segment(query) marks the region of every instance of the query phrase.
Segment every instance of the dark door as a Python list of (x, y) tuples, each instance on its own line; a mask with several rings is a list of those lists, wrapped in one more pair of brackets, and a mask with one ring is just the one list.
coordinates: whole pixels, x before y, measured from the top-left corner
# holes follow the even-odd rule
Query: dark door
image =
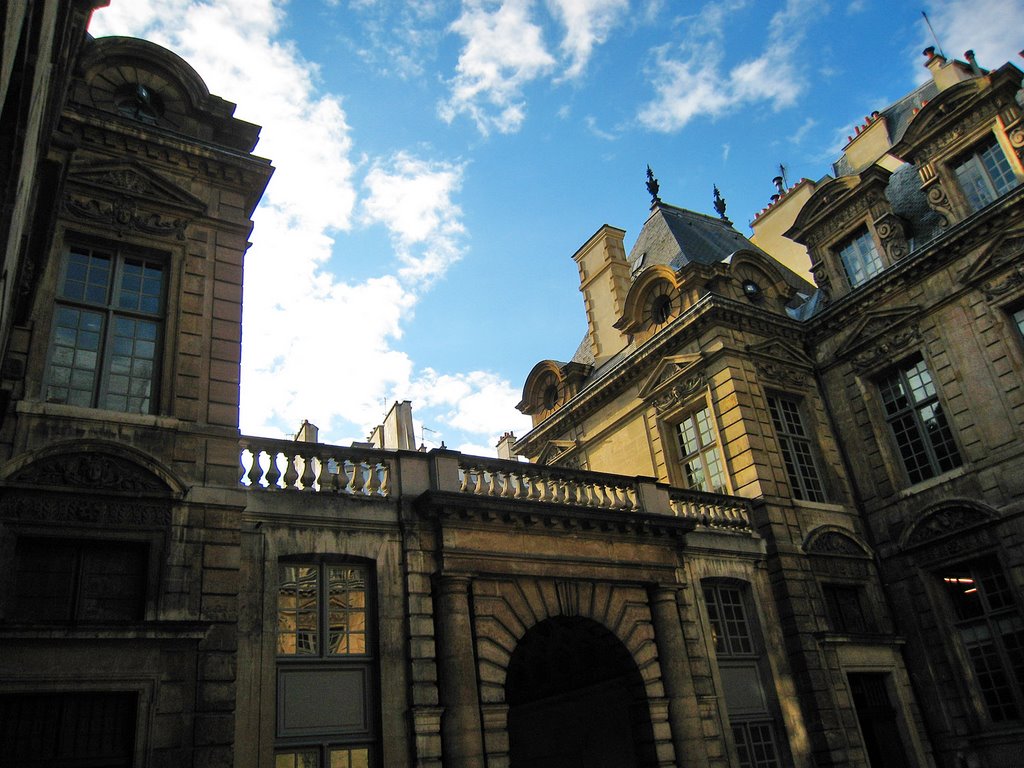
[(897, 725), (897, 710), (892, 706), (886, 683), (887, 674), (876, 673), (852, 673), (848, 675), (852, 695), (866, 750), (871, 768), (906, 768), (908, 765)]

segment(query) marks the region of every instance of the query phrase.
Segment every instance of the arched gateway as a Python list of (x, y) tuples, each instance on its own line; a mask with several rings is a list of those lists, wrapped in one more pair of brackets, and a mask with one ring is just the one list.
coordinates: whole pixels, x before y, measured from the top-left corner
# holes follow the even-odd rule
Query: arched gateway
[(508, 709), (511, 768), (643, 768), (656, 765), (653, 735), (644, 683), (638, 668), (627, 648), (601, 624), (587, 618), (556, 616), (534, 625), (520, 640), (509, 662), (505, 691)]

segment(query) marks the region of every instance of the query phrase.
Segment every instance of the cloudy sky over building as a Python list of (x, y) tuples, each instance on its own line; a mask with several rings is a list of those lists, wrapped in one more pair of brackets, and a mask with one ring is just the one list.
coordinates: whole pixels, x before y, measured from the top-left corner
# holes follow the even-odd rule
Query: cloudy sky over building
[(291, 435), (305, 418), (321, 426), (321, 440), (343, 444), (364, 438), (394, 400), (412, 400), (419, 440), (489, 455), (501, 432), (524, 433), (529, 421), (515, 410), (527, 372), (541, 359), (569, 360), (586, 331), (573, 254), (603, 223), (626, 229), (627, 250), (649, 212), (644, 167), (652, 165), (666, 202), (712, 214), (712, 184), (719, 186), (738, 230), (749, 235), (748, 223), (768, 201), (780, 163), (790, 182), (823, 176), (863, 117), (901, 97), (927, 76), (920, 50), (934, 43), (920, 12), (926, 10), (944, 54), (960, 58), (971, 47), (984, 67), (1022, 61), (1024, 5), (1020, 0), (930, 0), (923, 3), (719, 0), (706, 3), (648, 0), (358, 1), (334, 0), (116, 0), (95, 15), (90, 32), (140, 36), (168, 47), (191, 63), (215, 93), (239, 104), (235, 115), (264, 126), (256, 153), (272, 159), (277, 169), (259, 209), (246, 265), (241, 430), (256, 435)]

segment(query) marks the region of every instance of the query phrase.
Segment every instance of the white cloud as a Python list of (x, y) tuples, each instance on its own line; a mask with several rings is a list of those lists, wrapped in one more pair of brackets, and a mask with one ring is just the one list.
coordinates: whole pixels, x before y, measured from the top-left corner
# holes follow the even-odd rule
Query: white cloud
[(741, 62), (723, 73), (725, 53), (723, 37), (728, 19), (747, 4), (741, 0), (730, 4), (707, 5), (696, 17), (689, 20), (687, 37), (674, 51), (665, 45), (653, 51), (654, 63), (648, 72), (655, 91), (655, 98), (642, 107), (638, 114), (639, 122), (649, 129), (662, 132), (676, 132), (697, 116), (719, 117), (739, 107), (759, 102), (767, 102), (776, 110), (792, 106), (805, 88), (803, 76), (793, 63), (793, 56), (806, 34), (806, 27), (819, 5), (815, 0), (789, 0), (784, 8), (773, 15), (765, 48), (759, 56)]
[[(1010, 60), (1021, 67), (1022, 61), (1018, 53), (1024, 45), (1021, 32), (1024, 27), (1024, 4), (1017, 0), (931, 0), (926, 3), (929, 18), (947, 58), (963, 58), (963, 54), (968, 48), (975, 51), (979, 65), (987, 69), (995, 69)], [(924, 70), (920, 49), (935, 44), (922, 20), (920, 32), (922, 44), (915, 54), (915, 63), (920, 77)]]
[(364, 184), (369, 193), (363, 202), (364, 220), (369, 223), (383, 223), (391, 233), (396, 252), (403, 264), (400, 275), (407, 283), (417, 283), (422, 290), (461, 256), (461, 241), (464, 234), (460, 208), (453, 202), (453, 196), (460, 188), (464, 166), (446, 162), (430, 162), (415, 158), (403, 152), (386, 163), (378, 163), (367, 173)]
[(565, 26), (565, 35), (559, 47), (568, 60), (568, 65), (563, 75), (563, 79), (572, 79), (581, 75), (589, 60), (594, 48), (606, 42), (611, 31), (629, 11), (629, 0), (548, 0), (554, 14)]
[[(277, 170), (254, 217), (253, 244), (246, 256), (243, 332), (241, 427), (248, 434), (283, 435), (294, 431), (305, 417), (320, 427), (322, 439), (342, 443), (361, 438), (383, 417), (383, 402), (401, 391), (428, 392), (434, 372), (418, 375), (411, 357), (395, 347), (423, 289), (461, 256), (464, 233), (460, 209), (455, 203), (465, 167), (459, 163), (421, 160), (405, 152), (357, 165), (342, 99), (319, 91), (316, 66), (301, 57), (294, 45), (277, 37), (285, 20), (280, 5), (272, 0), (221, 0), (217, 2), (118, 2), (94, 15), (92, 34), (129, 34), (152, 40), (178, 53), (196, 69), (214, 93), (238, 102), (237, 116), (263, 126), (257, 154), (272, 158)], [(379, 276), (359, 281), (346, 281), (327, 269), (344, 274), (345, 260), (367, 256), (341, 253), (335, 238), (356, 225), (386, 227), (394, 249), (394, 262), (382, 258)], [(493, 373), (449, 374), (466, 383), (459, 403), (446, 403), (449, 423), (477, 436), (509, 428), (458, 416), (475, 402), (497, 402)], [(369, 169), (361, 183), (355, 177), (363, 165)], [(501, 403), (507, 415), (516, 400)], [(358, 203), (359, 189), (366, 189), (365, 201)]]
[(522, 89), (526, 83), (553, 70), (556, 61), (544, 45), (541, 27), (530, 19), (533, 3), (529, 0), (507, 0), (494, 9), (494, 3), (486, 0), (471, 0), (449, 29), (467, 39), (459, 58), (455, 76), (450, 83), (451, 96), (439, 106), (441, 118), (450, 123), (459, 114), (466, 114), (474, 121), (481, 134), (488, 135), (492, 129), (506, 134), (518, 130), (526, 115)]
[[(425, 408), (432, 408), (437, 415), (437, 422), (430, 425), (443, 436), (445, 427), (465, 432), (491, 436), (490, 449), (486, 452), (493, 454), (493, 448), (501, 434), (511, 429), (521, 436), (530, 428), (530, 419), (513, 411), (521, 396), (521, 391), (512, 387), (509, 382), (493, 373), (478, 371), (462, 374), (440, 374), (429, 368), (411, 385), (415, 403), (422, 403)], [(510, 421), (510, 412), (517, 415)]]

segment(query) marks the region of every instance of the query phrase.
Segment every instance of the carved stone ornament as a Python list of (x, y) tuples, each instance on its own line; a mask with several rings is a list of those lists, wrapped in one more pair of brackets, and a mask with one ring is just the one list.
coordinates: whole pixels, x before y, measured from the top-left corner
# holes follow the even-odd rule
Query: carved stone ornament
[(24, 494), (5, 495), (0, 506), (0, 519), (13, 521), (58, 523), (123, 526), (146, 526), (165, 527), (171, 524), (171, 508), (165, 504), (141, 502), (137, 500), (121, 500), (88, 496)]
[(852, 363), (854, 368), (859, 371), (870, 368), (881, 362), (886, 361), (901, 353), (903, 349), (920, 340), (921, 336), (919, 329), (915, 325), (890, 334), (859, 354), (854, 357)]
[(1014, 290), (1020, 286), (1024, 285), (1024, 266), (1017, 264), (1009, 274), (999, 281), (994, 280), (986, 283), (982, 286), (982, 290), (985, 296), (987, 301), (992, 301)]
[(124, 197), (113, 202), (107, 202), (94, 199), (81, 200), (68, 196), (64, 205), (66, 212), (73, 218), (114, 228), (120, 233), (127, 232), (136, 232), (161, 237), (174, 237), (179, 240), (185, 240), (185, 230), (189, 222), (185, 219), (164, 217), (157, 213), (145, 213), (139, 211), (134, 200), (129, 197)]
[(929, 205), (940, 217), (940, 226), (945, 227), (954, 219), (954, 216), (951, 203), (946, 192), (940, 183), (936, 182), (927, 189), (926, 198)]
[(906, 540), (904, 547), (911, 547), (923, 544), (954, 534), (961, 535), (968, 529), (989, 521), (989, 517), (976, 510), (964, 507), (951, 507), (938, 510), (926, 515), (914, 528)]
[(679, 404), (688, 397), (702, 388), (705, 384), (705, 378), (703, 373), (695, 373), (654, 397), (652, 403), (659, 414)]
[(168, 487), (160, 479), (138, 466), (114, 457), (98, 453), (76, 453), (47, 457), (34, 462), (14, 474), (8, 481), (13, 483), (52, 487), (68, 487), (126, 493), (167, 493)]
[(112, 186), (118, 188), (137, 194), (145, 194), (153, 191), (153, 186), (150, 181), (140, 174), (129, 168), (123, 168), (109, 170), (102, 178), (103, 182)]
[(756, 367), (759, 376), (766, 380), (785, 385), (802, 387), (806, 385), (807, 375), (804, 371), (775, 362), (759, 362)]
[(876, 223), (875, 230), (885, 252), (891, 262), (896, 262), (902, 259), (909, 251), (903, 224), (896, 215), (884, 214)]
[(808, 553), (831, 555), (865, 556), (865, 551), (859, 544), (850, 537), (837, 531), (827, 531), (816, 537), (808, 546)]

